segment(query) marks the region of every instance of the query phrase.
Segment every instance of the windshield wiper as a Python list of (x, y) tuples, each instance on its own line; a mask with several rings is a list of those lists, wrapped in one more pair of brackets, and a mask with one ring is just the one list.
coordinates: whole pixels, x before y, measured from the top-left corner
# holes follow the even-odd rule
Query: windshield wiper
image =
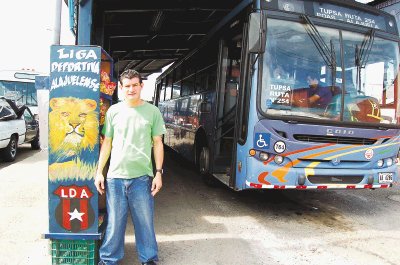
[(332, 40), (330, 40), (331, 52), (331, 57), (333, 61), (332, 64), (333, 62), (332, 69), (332, 86), (334, 87), (336, 84), (336, 73), (337, 69), (336, 64), (336, 55), (334, 45)]
[(301, 17), (306, 23), (306, 28), (305, 26), (306, 31), (312, 40), (315, 46), (321, 55), (327, 66), (333, 70), (336, 71), (336, 57), (333, 44), (331, 39), (330, 45), (330, 49), (320, 34), (317, 28), (308, 16), (302, 13)]
[(359, 48), (358, 43), (355, 48), (355, 64), (357, 68), (357, 72), (356, 85), (358, 92), (361, 93), (361, 69), (366, 67), (366, 64), (368, 60), (374, 41), (375, 33), (375, 29), (370, 29), (365, 35), (364, 39), (361, 44), (361, 48), (360, 46)]

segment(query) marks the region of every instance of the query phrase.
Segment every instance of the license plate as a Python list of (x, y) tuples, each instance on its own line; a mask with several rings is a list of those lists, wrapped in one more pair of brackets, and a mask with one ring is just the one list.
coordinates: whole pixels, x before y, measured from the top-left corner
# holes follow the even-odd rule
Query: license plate
[(392, 183), (393, 181), (393, 173), (380, 173), (378, 174), (379, 182), (380, 183)]

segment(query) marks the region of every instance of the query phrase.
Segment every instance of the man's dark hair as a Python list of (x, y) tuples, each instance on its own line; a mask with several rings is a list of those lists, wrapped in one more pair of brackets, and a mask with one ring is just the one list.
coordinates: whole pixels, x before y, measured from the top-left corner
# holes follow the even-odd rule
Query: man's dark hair
[(138, 78), (140, 83), (142, 83), (142, 78), (140, 74), (136, 70), (130, 69), (128, 69), (121, 73), (121, 74), (119, 78), (119, 81), (122, 85), (122, 80), (126, 78), (128, 79), (137, 78)]

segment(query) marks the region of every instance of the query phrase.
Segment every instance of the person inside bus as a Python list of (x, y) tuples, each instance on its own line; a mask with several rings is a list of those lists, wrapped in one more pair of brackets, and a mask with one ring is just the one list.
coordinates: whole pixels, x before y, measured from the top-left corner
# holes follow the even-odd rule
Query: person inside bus
[(331, 88), (326, 86), (322, 86), (319, 81), (318, 77), (314, 74), (311, 74), (307, 76), (307, 82), (309, 86), (309, 88), (307, 91), (307, 96), (308, 106), (312, 108), (316, 108), (325, 109), (327, 106), (331, 101), (333, 96)]

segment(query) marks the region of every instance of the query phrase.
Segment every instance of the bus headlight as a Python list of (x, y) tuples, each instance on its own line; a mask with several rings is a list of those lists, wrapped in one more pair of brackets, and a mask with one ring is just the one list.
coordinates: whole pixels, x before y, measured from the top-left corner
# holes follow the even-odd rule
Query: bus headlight
[(384, 163), (383, 159), (381, 159), (377, 161), (377, 165), (378, 167), (382, 167)]
[(400, 151), (399, 149), (396, 159), (396, 163), (399, 163), (400, 161)]
[(275, 163), (278, 164), (278, 165), (283, 163), (284, 159), (285, 158), (279, 155), (276, 155), (274, 159)]
[(393, 165), (393, 159), (392, 158), (388, 158), (386, 161), (386, 165), (389, 167)]
[(268, 160), (269, 156), (269, 154), (264, 152), (260, 152), (259, 156), (260, 160), (264, 161)]

